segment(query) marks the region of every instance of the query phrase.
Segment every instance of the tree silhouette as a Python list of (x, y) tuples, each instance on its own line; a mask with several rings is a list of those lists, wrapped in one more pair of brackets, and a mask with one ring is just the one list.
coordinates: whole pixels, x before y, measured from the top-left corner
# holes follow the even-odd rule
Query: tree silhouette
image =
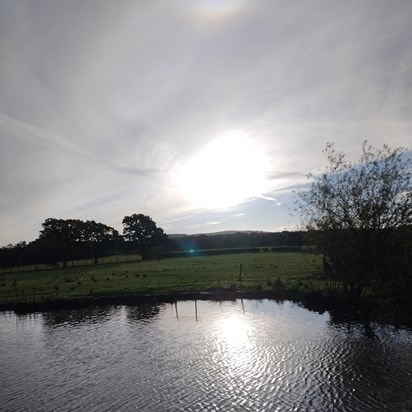
[(167, 236), (161, 228), (157, 227), (156, 223), (148, 216), (141, 214), (134, 214), (130, 216), (125, 216), (122, 222), (124, 228), (123, 233), (124, 238), (131, 243), (134, 248), (141, 254), (143, 259), (146, 259), (150, 257), (150, 250), (155, 247), (159, 246), (167, 241)]
[(317, 176), (310, 175), (314, 180), (309, 189), (298, 193), (298, 207), (303, 217), (306, 228), (312, 235), (312, 240), (323, 254), (324, 272), (333, 280), (342, 286), (344, 293), (357, 298), (371, 282), (387, 281), (400, 273), (409, 274), (410, 267), (403, 257), (408, 254), (405, 248), (410, 242), (412, 218), (412, 178), (411, 161), (404, 158), (405, 148), (392, 149), (386, 145), (380, 150), (367, 145), (365, 140), (362, 149), (362, 155), (359, 161), (354, 163), (346, 160), (345, 155), (336, 151), (332, 143), (327, 144), (325, 151), (329, 164), (325, 172)]
[(97, 259), (109, 242), (119, 239), (119, 233), (114, 229), (101, 223), (93, 221), (83, 221), (76, 219), (62, 219), (48, 218), (42, 225), (43, 228), (40, 233), (39, 240), (52, 242), (54, 245), (55, 261), (61, 260), (65, 268), (68, 259), (87, 254), (92, 256), (94, 263), (97, 263)]

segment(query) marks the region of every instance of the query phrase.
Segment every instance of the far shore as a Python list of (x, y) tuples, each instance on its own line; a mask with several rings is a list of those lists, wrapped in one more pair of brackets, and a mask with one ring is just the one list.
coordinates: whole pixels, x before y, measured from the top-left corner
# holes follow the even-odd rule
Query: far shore
[(56, 300), (44, 302), (19, 302), (4, 304), (0, 304), (0, 311), (13, 311), (19, 315), (40, 312), (45, 312), (67, 310), (80, 310), (98, 306), (117, 305), (130, 306), (144, 304), (153, 304), (157, 305), (166, 303), (174, 304), (180, 301), (196, 301), (200, 300), (219, 301), (234, 301), (239, 299), (262, 300), (291, 301), (313, 311), (320, 313), (329, 312), (333, 322), (350, 324), (354, 322), (367, 323), (374, 322), (392, 325), (396, 327), (406, 327), (412, 329), (412, 313), (404, 308), (398, 307), (391, 310), (387, 308), (382, 308), (381, 303), (366, 298), (358, 303), (348, 302), (337, 295), (326, 295), (322, 293), (314, 292), (305, 293), (294, 290), (271, 291), (253, 290), (243, 291), (222, 289), (211, 291), (185, 292), (176, 292), (157, 294), (148, 294), (92, 297), (72, 300)]
[(47, 311), (78, 309), (101, 305), (124, 305), (173, 303), (185, 300), (213, 300), (218, 301), (242, 299), (270, 299), (282, 301), (287, 300), (295, 302), (309, 309), (322, 313), (328, 311), (331, 316), (331, 321), (349, 322), (353, 321), (368, 322), (373, 321), (400, 326), (412, 327), (412, 309), (409, 299), (394, 297), (384, 291), (377, 293), (369, 293), (357, 302), (347, 300), (336, 291), (331, 290), (322, 275), (319, 259), (316, 255), (306, 252), (260, 252), (231, 255), (186, 257), (147, 261), (102, 264), (97, 265), (15, 273), (1, 274), (0, 301), (0, 311), (13, 311), (19, 314)]

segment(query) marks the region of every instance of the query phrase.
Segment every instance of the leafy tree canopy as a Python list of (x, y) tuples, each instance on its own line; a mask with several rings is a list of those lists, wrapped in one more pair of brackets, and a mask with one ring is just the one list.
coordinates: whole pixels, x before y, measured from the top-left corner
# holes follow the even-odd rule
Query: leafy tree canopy
[(313, 181), (309, 189), (298, 193), (298, 206), (307, 230), (313, 235), (312, 239), (322, 252), (324, 257), (324, 270), (336, 280), (342, 283), (345, 292), (358, 296), (370, 282), (389, 278), (395, 267), (398, 273), (409, 272), (408, 266), (403, 257), (407, 253), (404, 249), (405, 236), (410, 237), (412, 221), (412, 175), (411, 162), (404, 157), (405, 149), (401, 147), (393, 149), (386, 145), (379, 149), (369, 146), (364, 142), (360, 159), (356, 162), (349, 162), (343, 153), (336, 151), (333, 143), (328, 143), (325, 150), (328, 162), (325, 172), (317, 176), (310, 175)]
[(167, 240), (167, 236), (161, 228), (157, 227), (156, 223), (148, 216), (141, 214), (134, 214), (130, 216), (125, 216), (122, 222), (124, 227), (123, 231), (123, 235), (126, 240), (133, 243), (145, 257), (148, 250), (152, 247), (159, 246)]
[(42, 225), (43, 229), (41, 230), (39, 238), (42, 239), (50, 239), (58, 241), (66, 245), (75, 242), (101, 242), (105, 240), (111, 240), (118, 237), (119, 233), (114, 229), (101, 223), (98, 223), (94, 221), (83, 221), (76, 219), (62, 219), (48, 218)]
[(67, 259), (77, 254), (72, 250), (73, 247), (88, 243), (91, 245), (90, 252), (96, 264), (97, 258), (101, 251), (101, 247), (103, 243), (120, 239), (119, 233), (114, 229), (101, 223), (93, 221), (83, 221), (76, 219), (62, 219), (48, 218), (42, 225), (43, 228), (40, 233), (39, 240), (53, 242), (56, 246), (60, 247), (58, 253), (55, 253), (57, 259), (61, 259), (65, 267)]

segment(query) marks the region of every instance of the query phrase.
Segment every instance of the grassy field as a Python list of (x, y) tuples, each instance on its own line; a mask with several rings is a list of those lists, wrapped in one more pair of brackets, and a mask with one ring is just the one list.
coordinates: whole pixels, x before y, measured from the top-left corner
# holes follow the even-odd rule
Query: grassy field
[(254, 253), (196, 257), (187, 257), (149, 261), (140, 261), (117, 263), (106, 263), (90, 266), (77, 266), (44, 270), (32, 270), (22, 272), (0, 273), (0, 304), (33, 303), (49, 302), (59, 300), (73, 300), (106, 296), (116, 296), (222, 290), (248, 290), (252, 291), (267, 290), (290, 289), (302, 291), (321, 291), (325, 286), (325, 282), (320, 279), (320, 262), (316, 256), (309, 253), (260, 252)]
[[(48, 264), (24, 265), (20, 266), (4, 267), (0, 268), (0, 277), (4, 274), (16, 272), (27, 272), (41, 270), (47, 270), (59, 268), (63, 268), (63, 262), (59, 262), (53, 265)], [(114, 256), (102, 257), (98, 259), (98, 264), (111, 263), (115, 263), (134, 262), (142, 259), (140, 255), (116, 255)], [(67, 262), (67, 267), (71, 268), (84, 266), (93, 265), (93, 259), (81, 259)]]

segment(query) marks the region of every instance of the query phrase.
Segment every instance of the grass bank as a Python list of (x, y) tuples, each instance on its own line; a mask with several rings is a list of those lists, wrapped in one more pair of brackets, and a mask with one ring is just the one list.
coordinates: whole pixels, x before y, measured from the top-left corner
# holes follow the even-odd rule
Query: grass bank
[[(22, 265), (18, 266), (4, 267), (0, 268), (0, 279), (5, 274), (9, 273), (24, 272), (40, 271), (45, 270), (50, 270), (59, 268), (63, 268), (63, 262), (59, 262), (54, 264), (42, 264)], [(98, 263), (100, 264), (133, 262), (141, 260), (141, 257), (138, 255), (116, 255), (112, 256), (98, 258)], [(66, 267), (71, 268), (79, 268), (83, 266), (89, 266), (94, 264), (94, 259), (78, 259), (80, 260), (66, 261)]]
[(107, 263), (91, 266), (81, 266), (40, 271), (33, 270), (15, 273), (1, 273), (0, 278), (0, 307), (9, 308), (22, 303), (44, 303), (56, 301), (67, 301), (116, 296), (168, 294), (221, 290), (266, 291), (293, 289), (307, 292), (324, 290), (325, 284), (320, 278), (320, 263), (317, 256), (307, 253), (258, 252), (260, 253), (235, 254), (176, 258), (148, 261), (141, 261), (117, 263)]
[(268, 252), (170, 258), (150, 261), (118, 262), (44, 270), (33, 270), (0, 274), (0, 310), (33, 311), (100, 303), (132, 304), (145, 300), (215, 299), (222, 300), (240, 297), (249, 298), (270, 298), (289, 299), (301, 302), (308, 308), (320, 311), (327, 310), (337, 319), (371, 318), (388, 323), (412, 326), (412, 305), (409, 297), (401, 296), (400, 291), (380, 290), (370, 290), (361, 302), (354, 305), (336, 294), (331, 293), (321, 275), (321, 261), (317, 256), (309, 252)]

